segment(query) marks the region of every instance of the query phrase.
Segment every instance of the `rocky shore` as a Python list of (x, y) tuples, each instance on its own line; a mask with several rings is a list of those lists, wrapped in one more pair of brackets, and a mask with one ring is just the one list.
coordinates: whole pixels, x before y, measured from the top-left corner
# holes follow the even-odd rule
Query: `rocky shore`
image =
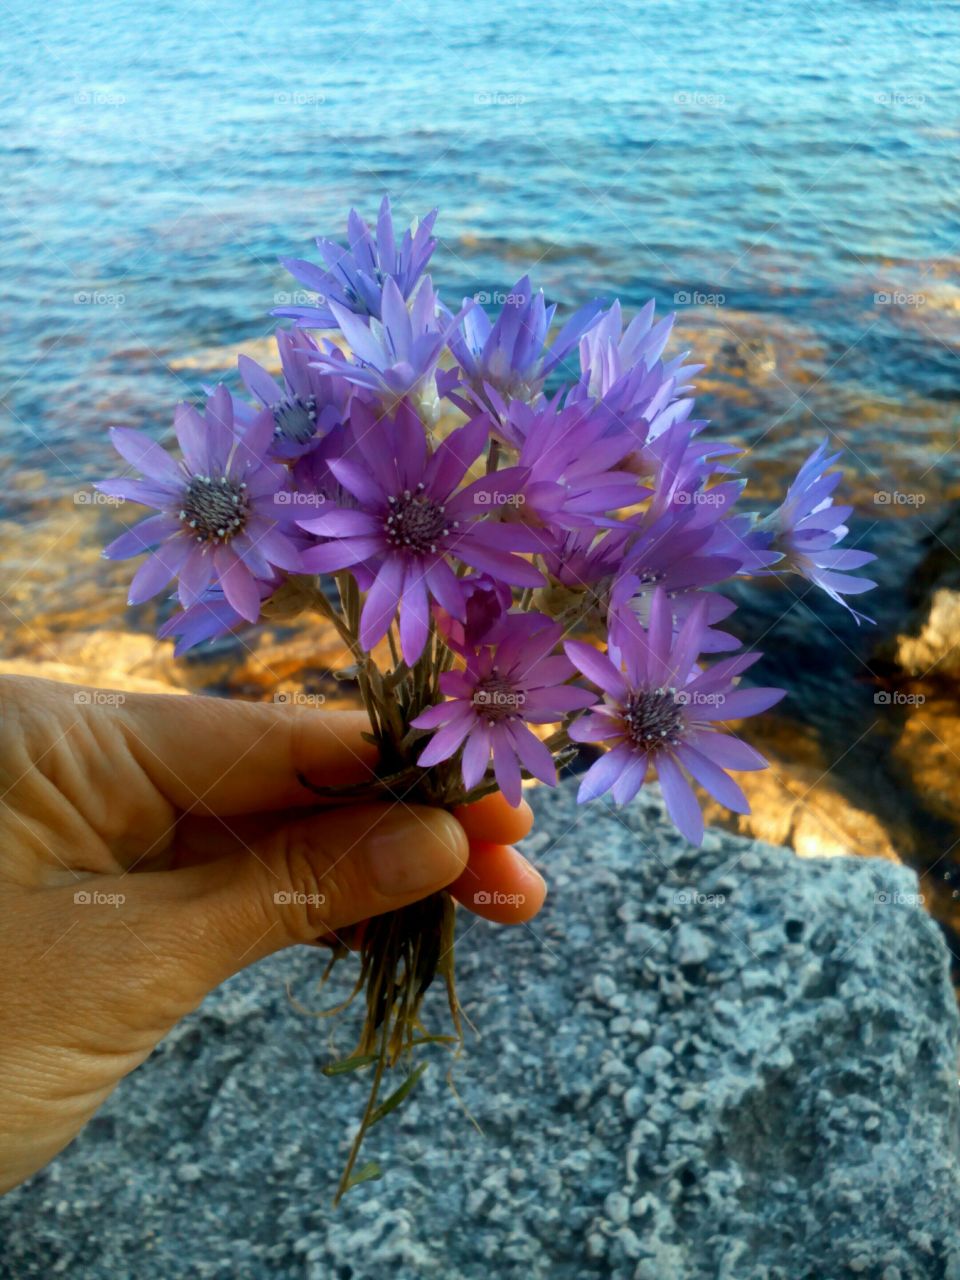
[[(305, 1017), (287, 996), (315, 1009), (321, 957), (308, 948), (271, 958), (214, 993), (115, 1094), (80, 1139), (48, 1169), (0, 1201), (1, 1277), (31, 1280), (66, 1274), (92, 1280), (267, 1280), (451, 1280), (660, 1280), (939, 1279), (960, 1276), (957, 1060), (958, 1020), (941, 932), (918, 904), (917, 878), (904, 867), (879, 859), (799, 859), (788, 851), (711, 830), (701, 851), (690, 850), (665, 821), (655, 789), (625, 811), (577, 808), (571, 784), (532, 793), (538, 821), (527, 848), (552, 882), (547, 907), (535, 924), (510, 931), (461, 915), (457, 966), (462, 1000), (473, 1027), (448, 1087), (442, 1049), (408, 1104), (371, 1133), (367, 1154), (384, 1165), (384, 1179), (358, 1187), (335, 1213), (329, 1204), (362, 1097), (359, 1080), (324, 1078), (319, 1068), (350, 1041), (352, 1027)], [(431, 1029), (442, 1029), (442, 1000), (438, 992), (426, 1007)]]

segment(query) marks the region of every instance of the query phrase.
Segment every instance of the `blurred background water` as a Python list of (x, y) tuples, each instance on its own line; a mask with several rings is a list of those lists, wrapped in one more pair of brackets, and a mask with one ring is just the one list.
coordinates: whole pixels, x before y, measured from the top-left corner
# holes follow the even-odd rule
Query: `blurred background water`
[[(0, 267), (7, 301), (0, 320), (0, 542), (8, 577), (0, 608), (0, 645), (15, 660), (74, 661), (80, 632), (148, 632), (152, 611), (124, 611), (122, 585), (130, 574), (95, 558), (115, 512), (90, 507), (86, 485), (114, 467), (105, 429), (120, 422), (166, 432), (174, 403), (232, 368), (235, 345), (264, 339), (274, 328), (268, 313), (297, 287), (277, 264), (278, 255), (310, 256), (315, 234), (341, 236), (350, 204), (371, 215), (385, 190), (404, 219), (441, 207), (433, 275), (446, 300), (508, 288), (526, 269), (563, 308), (601, 293), (634, 309), (650, 296), (679, 315), (676, 350), (691, 345), (706, 362), (700, 404), (727, 437), (745, 445), (760, 499), (768, 499), (824, 433), (847, 449), (848, 488), (857, 502), (854, 539), (880, 553), (880, 588), (869, 601), (880, 631), (860, 633), (837, 609), (769, 590), (745, 596), (742, 630), (770, 652), (764, 674), (790, 683), (796, 723), (817, 736), (816, 770), (868, 790), (881, 739), (891, 751), (904, 723), (877, 711), (872, 644), (902, 620), (906, 587), (947, 504), (960, 490), (957, 414), (960, 329), (960, 4), (855, 0), (815, 8), (771, 0), (668, 0), (612, 4), (426, 2), (203, 5), (176, 0), (146, 6), (100, 0), (43, 7), (7, 0), (0, 56)], [(960, 758), (960, 737), (944, 758), (948, 777)], [(810, 604), (829, 630), (810, 627)], [(938, 864), (949, 840), (935, 834)], [(267, 683), (248, 673), (247, 693)]]

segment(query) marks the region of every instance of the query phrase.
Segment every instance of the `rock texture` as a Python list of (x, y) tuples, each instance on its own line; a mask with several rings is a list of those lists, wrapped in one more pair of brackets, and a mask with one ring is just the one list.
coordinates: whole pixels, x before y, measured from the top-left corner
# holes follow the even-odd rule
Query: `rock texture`
[[(458, 1094), (481, 1130), (471, 1124), (444, 1080), (448, 1062), (440, 1049), (413, 1099), (370, 1135), (366, 1155), (385, 1165), (385, 1179), (356, 1189), (336, 1213), (329, 1203), (363, 1091), (358, 1079), (322, 1077), (333, 1037), (345, 1049), (351, 1029), (306, 1017), (289, 1001), (284, 984), (313, 1008), (321, 956), (309, 949), (271, 958), (212, 995), (117, 1092), (80, 1139), (47, 1170), (0, 1202), (1, 1275), (19, 1280), (64, 1275), (92, 1280), (208, 1278), (310, 1280), (540, 1280), (843, 1280), (960, 1277), (957, 1225), (957, 1016), (938, 928), (917, 904), (914, 874), (886, 860), (811, 859), (714, 831), (694, 852), (667, 826), (655, 792), (624, 811), (577, 810), (569, 783), (556, 793), (534, 792), (539, 822), (528, 846), (552, 879), (552, 897), (533, 927), (506, 931), (462, 915), (458, 966), (462, 999), (476, 1031), (453, 1071)], [(440, 993), (428, 1004), (428, 1019), (442, 1028)]]

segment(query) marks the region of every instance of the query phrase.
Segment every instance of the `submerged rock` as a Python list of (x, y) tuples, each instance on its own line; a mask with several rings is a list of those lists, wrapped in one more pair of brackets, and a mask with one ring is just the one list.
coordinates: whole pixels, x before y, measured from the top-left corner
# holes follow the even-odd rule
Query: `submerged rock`
[[(476, 1031), (453, 1070), (457, 1092), (481, 1131), (472, 1125), (444, 1081), (450, 1060), (440, 1052), (407, 1106), (372, 1131), (364, 1156), (385, 1166), (385, 1180), (360, 1186), (336, 1212), (329, 1204), (362, 1101), (361, 1080), (323, 1078), (318, 1067), (331, 1058), (330, 1027), (295, 1010), (284, 984), (310, 1008), (329, 1005), (347, 988), (346, 973), (320, 998), (313, 988), (324, 958), (307, 948), (274, 957), (230, 981), (173, 1032), (148, 1062), (124, 1082), (86, 1133), (47, 1170), (0, 1202), (1, 1273), (24, 1280), (64, 1273), (93, 1280), (129, 1276), (398, 1280), (600, 1280), (793, 1280), (800, 1277), (948, 1277), (960, 1274), (957, 1227), (957, 1019), (940, 932), (917, 903), (917, 879), (905, 868), (878, 859), (809, 859), (713, 830), (694, 851), (667, 825), (655, 790), (617, 814), (600, 804), (579, 810), (567, 783), (556, 792), (532, 792), (539, 822), (527, 846), (554, 884), (545, 911), (530, 927), (504, 930), (462, 914), (458, 960), (461, 1000)], [(439, 990), (426, 1003), (429, 1030), (444, 1030)], [(349, 1049), (353, 1027), (335, 1025), (340, 1050)]]

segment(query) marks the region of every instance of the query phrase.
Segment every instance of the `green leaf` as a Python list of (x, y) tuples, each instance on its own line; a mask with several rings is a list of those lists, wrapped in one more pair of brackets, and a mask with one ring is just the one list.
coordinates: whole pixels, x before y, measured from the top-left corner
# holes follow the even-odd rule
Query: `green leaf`
[(428, 1064), (423, 1063), (413, 1071), (401, 1085), (382, 1103), (374, 1110), (370, 1118), (368, 1128), (377, 1123), (399, 1106), (415, 1086), (427, 1068)]
[(344, 1194), (355, 1186), (368, 1181), (382, 1179), (383, 1173), (381, 1168), (376, 1162), (371, 1161), (353, 1174), (343, 1189)]
[(335, 1076), (358, 1070), (377, 1061), (378, 1055), (374, 1054), (366, 1054), (343, 1060), (327, 1065), (321, 1068), (323, 1074), (327, 1076)]

